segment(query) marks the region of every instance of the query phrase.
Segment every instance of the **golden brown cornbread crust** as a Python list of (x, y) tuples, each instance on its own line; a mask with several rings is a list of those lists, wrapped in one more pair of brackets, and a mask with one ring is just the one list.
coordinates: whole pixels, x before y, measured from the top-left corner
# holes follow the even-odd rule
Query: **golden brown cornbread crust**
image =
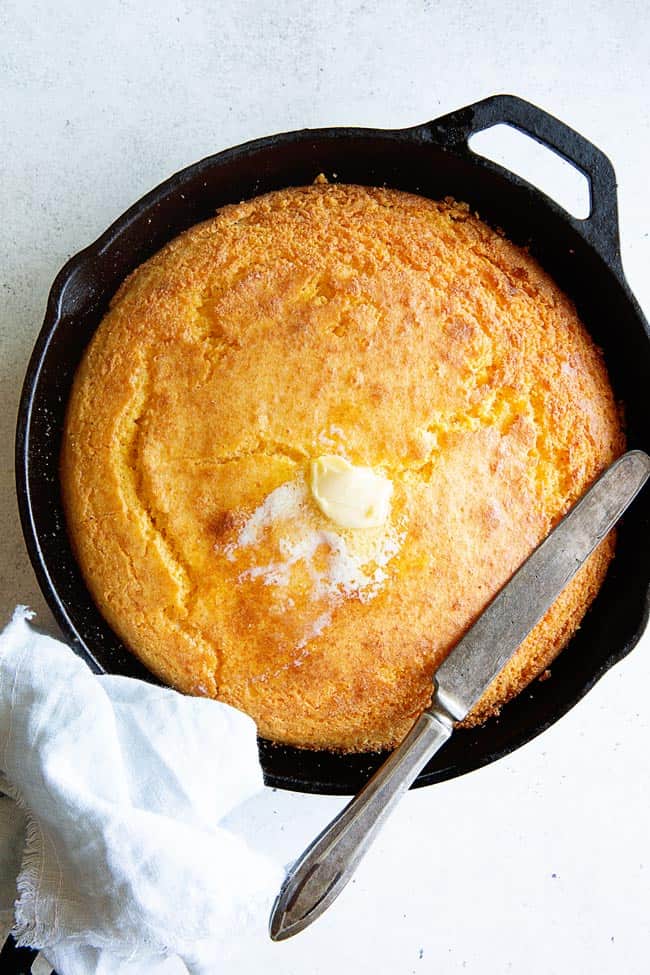
[[(100, 610), (128, 646), (163, 680), (188, 693), (215, 696), (251, 714), (264, 737), (305, 747), (363, 750), (395, 745), (430, 698), (430, 676), (487, 602), (599, 472), (624, 450), (620, 422), (603, 361), (568, 300), (533, 259), (452, 200), (436, 202), (392, 190), (322, 183), (269, 194), (225, 209), (173, 241), (125, 280), (88, 348), (75, 379), (64, 434), (60, 474), (69, 530), (85, 579)], [(282, 547), (282, 524), (268, 526), (245, 548), (240, 543), (251, 515), (279, 485), (300, 482), (311, 458), (333, 452), (384, 471), (394, 483), (391, 529), (400, 542), (373, 594), (314, 595), (304, 563), (296, 563), (285, 585), (260, 572)], [(612, 537), (604, 542), (483, 698), (469, 720), (482, 721), (547, 668), (575, 630), (600, 586), (614, 549)], [(312, 558), (324, 565), (334, 543), (330, 534)]]

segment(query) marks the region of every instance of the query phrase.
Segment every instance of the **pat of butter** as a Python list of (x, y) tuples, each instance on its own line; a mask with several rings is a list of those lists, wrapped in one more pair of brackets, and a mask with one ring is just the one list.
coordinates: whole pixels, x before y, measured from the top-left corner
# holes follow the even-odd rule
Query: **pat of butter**
[(371, 468), (353, 465), (343, 458), (335, 455), (324, 455), (311, 462), (311, 491), (316, 502), (323, 513), (340, 527), (357, 529), (379, 527), (386, 521), (390, 513), (390, 500), (393, 489), (391, 481)]

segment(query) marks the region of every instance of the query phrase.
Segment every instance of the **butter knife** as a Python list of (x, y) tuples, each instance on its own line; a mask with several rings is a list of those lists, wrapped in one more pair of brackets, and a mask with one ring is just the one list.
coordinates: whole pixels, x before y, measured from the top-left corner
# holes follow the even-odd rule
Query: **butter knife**
[(464, 718), (599, 543), (604, 539), (650, 476), (650, 457), (640, 450), (630, 451), (613, 463), (525, 561), (470, 628), (436, 672), (431, 706), (423, 712), (398, 748), (385, 761), (360, 792), (324, 830), (290, 868), (270, 916), (270, 937), (277, 941), (287, 939), (307, 927), (329, 907), (343, 889), (383, 823), (424, 766), (448, 740), (456, 723)]

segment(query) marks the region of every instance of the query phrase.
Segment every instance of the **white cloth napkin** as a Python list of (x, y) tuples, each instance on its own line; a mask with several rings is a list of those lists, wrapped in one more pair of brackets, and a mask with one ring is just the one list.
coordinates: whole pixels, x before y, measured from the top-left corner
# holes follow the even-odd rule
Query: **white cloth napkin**
[(269, 908), (282, 879), (282, 868), (218, 823), (263, 786), (253, 722), (243, 714), (215, 701), (193, 698), (121, 676), (96, 676), (68, 647), (31, 629), (29, 612), (20, 606), (0, 638), (0, 792), (0, 887), (0, 923), (14, 913), (17, 942), (40, 948), (61, 975), (169, 975), (173, 972), (212, 973), (221, 971), (229, 943), (266, 926)]

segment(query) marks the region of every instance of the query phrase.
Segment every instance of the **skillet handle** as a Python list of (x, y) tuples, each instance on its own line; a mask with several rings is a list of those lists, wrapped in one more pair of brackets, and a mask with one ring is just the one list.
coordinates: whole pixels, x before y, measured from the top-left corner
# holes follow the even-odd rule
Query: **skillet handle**
[[(38, 956), (38, 951), (30, 948), (18, 948), (13, 938), (9, 936), (0, 950), (0, 971), (5, 975), (30, 975), (32, 969), (32, 965)], [(52, 975), (57, 975), (53, 971)]]
[(567, 214), (567, 218), (584, 239), (615, 269), (622, 271), (620, 248), (616, 176), (611, 162), (604, 153), (585, 138), (567, 125), (538, 107), (516, 96), (503, 94), (490, 97), (444, 116), (428, 124), (427, 128), (433, 139), (445, 148), (467, 155), (472, 153), (467, 141), (472, 135), (500, 123), (509, 124), (555, 152), (577, 168), (586, 178), (589, 184), (590, 214), (585, 220)]

